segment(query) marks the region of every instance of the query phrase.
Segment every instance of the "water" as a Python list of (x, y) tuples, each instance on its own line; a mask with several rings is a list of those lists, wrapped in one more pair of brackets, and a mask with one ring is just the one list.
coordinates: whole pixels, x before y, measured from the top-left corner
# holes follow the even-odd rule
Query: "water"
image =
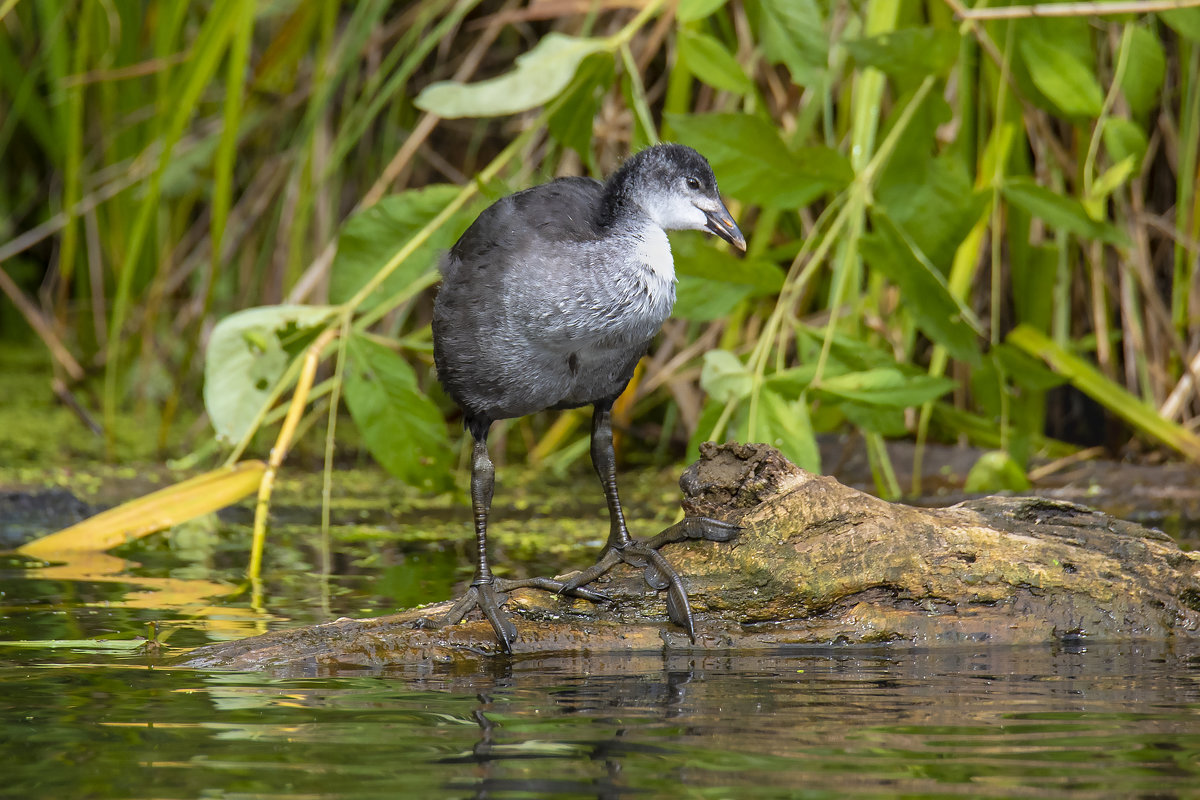
[[(337, 616), (380, 613), (400, 602), (443, 598), (469, 573), (469, 559), (435, 537), (346, 525), (336, 531), (334, 573), (322, 580), (313, 531), (277, 525), (269, 547), (265, 609), (238, 587), (245, 551), (245, 526), (210, 521), (146, 540), (106, 559), (47, 567), (12, 558), (0, 561), (0, 796), (18, 798), (820, 798), (867, 797), (1074, 798), (1200, 798), (1200, 650), (1152, 644), (922, 651), (902, 648), (839, 648), (733, 655), (497, 659), (478, 670), (427, 666), (308, 675), (207, 672), (172, 668), (168, 660), (188, 647)], [(511, 545), (504, 561), (520, 573), (544, 572), (555, 565), (522, 560)], [(606, 527), (601, 514), (584, 536), (600, 540)], [(166, 640), (148, 652), (138, 634)], [(571, 562), (581, 558), (577, 541), (566, 546)]]
[(418, 668), (303, 678), (143, 668), (129, 659), (33, 654), (0, 670), (4, 696), (0, 725), (7, 772), (1, 794), (13, 797), (74, 798), (678, 797), (717, 798), (868, 797), (1200, 797), (1200, 658), (1155, 647), (1095, 647), (1068, 650), (1043, 648), (945, 652), (835, 650), (700, 658), (648, 656), (622, 660), (527, 660), (495, 663), (487, 672), (454, 675)]

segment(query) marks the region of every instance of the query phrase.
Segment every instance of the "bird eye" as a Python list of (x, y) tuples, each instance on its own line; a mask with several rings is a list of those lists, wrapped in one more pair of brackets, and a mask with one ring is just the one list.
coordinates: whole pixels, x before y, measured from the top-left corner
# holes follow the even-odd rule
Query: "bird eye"
[(686, 184), (689, 189), (695, 191), (700, 189), (701, 187), (700, 181), (696, 178), (690, 176), (686, 178)]

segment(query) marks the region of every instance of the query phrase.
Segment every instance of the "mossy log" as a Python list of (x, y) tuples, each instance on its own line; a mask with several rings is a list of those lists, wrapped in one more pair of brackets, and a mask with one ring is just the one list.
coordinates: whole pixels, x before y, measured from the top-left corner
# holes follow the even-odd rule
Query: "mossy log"
[[(667, 620), (663, 593), (649, 589), (639, 572), (622, 565), (601, 580), (599, 588), (615, 601), (597, 604), (534, 590), (514, 591), (506, 607), (520, 631), (514, 654), (593, 653), (621, 651), (761, 649), (795, 645), (886, 643), (932, 647), (969, 643), (1032, 644), (1069, 640), (1116, 641), (1200, 639), (1200, 554), (1183, 552), (1167, 535), (1077, 505), (1034, 498), (984, 497), (937, 510), (890, 503), (797, 468), (766, 445), (708, 445), (681, 479), (686, 512), (737, 522), (745, 528), (734, 542), (694, 541), (667, 547), (664, 553), (685, 578), (697, 622), (696, 644)], [(418, 662), (447, 662), (491, 656), (499, 652), (491, 626), (478, 618), (442, 630), (417, 626), (420, 618), (438, 618), (449, 602), (375, 619), (348, 619), (199, 648), (186, 656), (186, 666), (227, 668), (369, 666)]]

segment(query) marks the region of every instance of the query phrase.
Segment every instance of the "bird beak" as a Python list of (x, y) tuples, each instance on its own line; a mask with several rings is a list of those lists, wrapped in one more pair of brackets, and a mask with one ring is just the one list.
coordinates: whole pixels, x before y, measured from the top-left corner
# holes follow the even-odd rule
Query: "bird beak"
[(730, 213), (723, 203), (718, 202), (715, 210), (704, 210), (707, 222), (706, 228), (713, 233), (729, 242), (736, 248), (744, 252), (746, 248), (746, 242), (743, 235), (733, 219)]

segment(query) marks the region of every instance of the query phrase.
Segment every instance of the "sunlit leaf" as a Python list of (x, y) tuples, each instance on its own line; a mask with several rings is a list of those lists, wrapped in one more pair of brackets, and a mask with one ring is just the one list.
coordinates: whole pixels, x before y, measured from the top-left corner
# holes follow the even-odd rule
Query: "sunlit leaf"
[(803, 399), (789, 401), (770, 389), (764, 389), (759, 396), (759, 430), (755, 431), (757, 439), (778, 448), (790, 461), (802, 468), (814, 472), (821, 472), (820, 455), (806, 404)]
[(439, 490), (448, 488), (451, 453), (445, 421), (439, 409), (419, 390), (413, 369), (392, 350), (367, 338), (355, 335), (348, 342), (350, 360), (346, 372), (344, 391), (347, 406), (371, 454), (390, 473), (414, 486)]
[(877, 368), (823, 379), (816, 391), (831, 398), (848, 400), (866, 405), (897, 408), (917, 406), (936, 399), (954, 388), (955, 382), (947, 378), (924, 375), (906, 375), (895, 368)]
[(73, 552), (103, 551), (236, 503), (257, 490), (266, 468), (265, 462), (254, 460), (210, 471), (107, 510), (58, 532), (36, 539), (20, 547), (17, 552), (33, 557), (51, 560)]
[(1088, 239), (1096, 239), (1115, 244), (1127, 244), (1128, 240), (1124, 233), (1107, 222), (1100, 222), (1092, 219), (1082, 205), (1077, 200), (1063, 196), (1039, 185), (1029, 178), (1011, 178), (1003, 185), (1003, 194), (1007, 200), (1030, 214), (1043, 220), (1052, 226)]
[(973, 493), (992, 493), (1000, 491), (1026, 492), (1032, 486), (1021, 466), (1005, 451), (991, 451), (981, 455), (970, 469), (964, 484), (964, 490)]
[(747, 397), (752, 389), (753, 377), (747, 368), (737, 356), (725, 350), (711, 350), (704, 354), (704, 362), (701, 373), (701, 387), (713, 398), (723, 403)]
[(1103, 203), (1110, 194), (1129, 180), (1134, 171), (1135, 165), (1135, 156), (1130, 154), (1109, 168), (1094, 181), (1091, 192), (1088, 198), (1089, 202)]
[(502, 116), (532, 109), (553, 99), (570, 83), (581, 61), (589, 55), (609, 49), (611, 45), (605, 38), (580, 38), (552, 32), (541, 39), (533, 49), (517, 57), (514, 69), (495, 78), (470, 84), (445, 81), (432, 84), (422, 91), (414, 101), (417, 107), (445, 118)]
[(223, 318), (214, 328), (210, 338), (205, 360), (204, 404), (219, 439), (234, 443), (241, 439), (289, 365), (298, 342), (306, 337), (331, 315), (332, 309), (322, 306), (280, 305), (247, 309)]
[(1042, 359), (1055, 371), (1069, 380), (1071, 384), (1139, 431), (1155, 440), (1171, 447), (1194, 461), (1200, 461), (1200, 437), (1186, 428), (1160, 415), (1156, 409), (1130, 393), (1122, 386), (1109, 379), (1093, 365), (1062, 347), (1049, 337), (1027, 325), (1019, 325), (1008, 334), (1007, 341), (1029, 354)]
[(744, 94), (751, 93), (754, 87), (738, 62), (719, 40), (709, 35), (683, 28), (678, 31), (679, 62), (702, 81), (718, 89)]
[[(444, 184), (437, 184), (389, 196), (348, 219), (339, 234), (337, 251), (330, 272), (330, 300), (334, 303), (346, 302), (379, 271), (397, 251), (449, 204), (461, 192), (460, 187)], [(451, 246), (467, 227), (474, 212), (469, 210), (452, 217), (402, 264), (392, 272), (364, 303), (364, 309), (392, 295), (435, 266), (442, 253)]]
[(706, 18), (726, 4), (727, 0), (680, 0), (676, 9), (676, 18), (682, 22), (690, 22)]
[(1018, 49), (1034, 83), (1046, 98), (1064, 115), (1075, 117), (1094, 117), (1099, 115), (1103, 104), (1103, 92), (1090, 66), (1081, 62), (1069, 51), (1035, 34), (1026, 34), (1017, 38)]

